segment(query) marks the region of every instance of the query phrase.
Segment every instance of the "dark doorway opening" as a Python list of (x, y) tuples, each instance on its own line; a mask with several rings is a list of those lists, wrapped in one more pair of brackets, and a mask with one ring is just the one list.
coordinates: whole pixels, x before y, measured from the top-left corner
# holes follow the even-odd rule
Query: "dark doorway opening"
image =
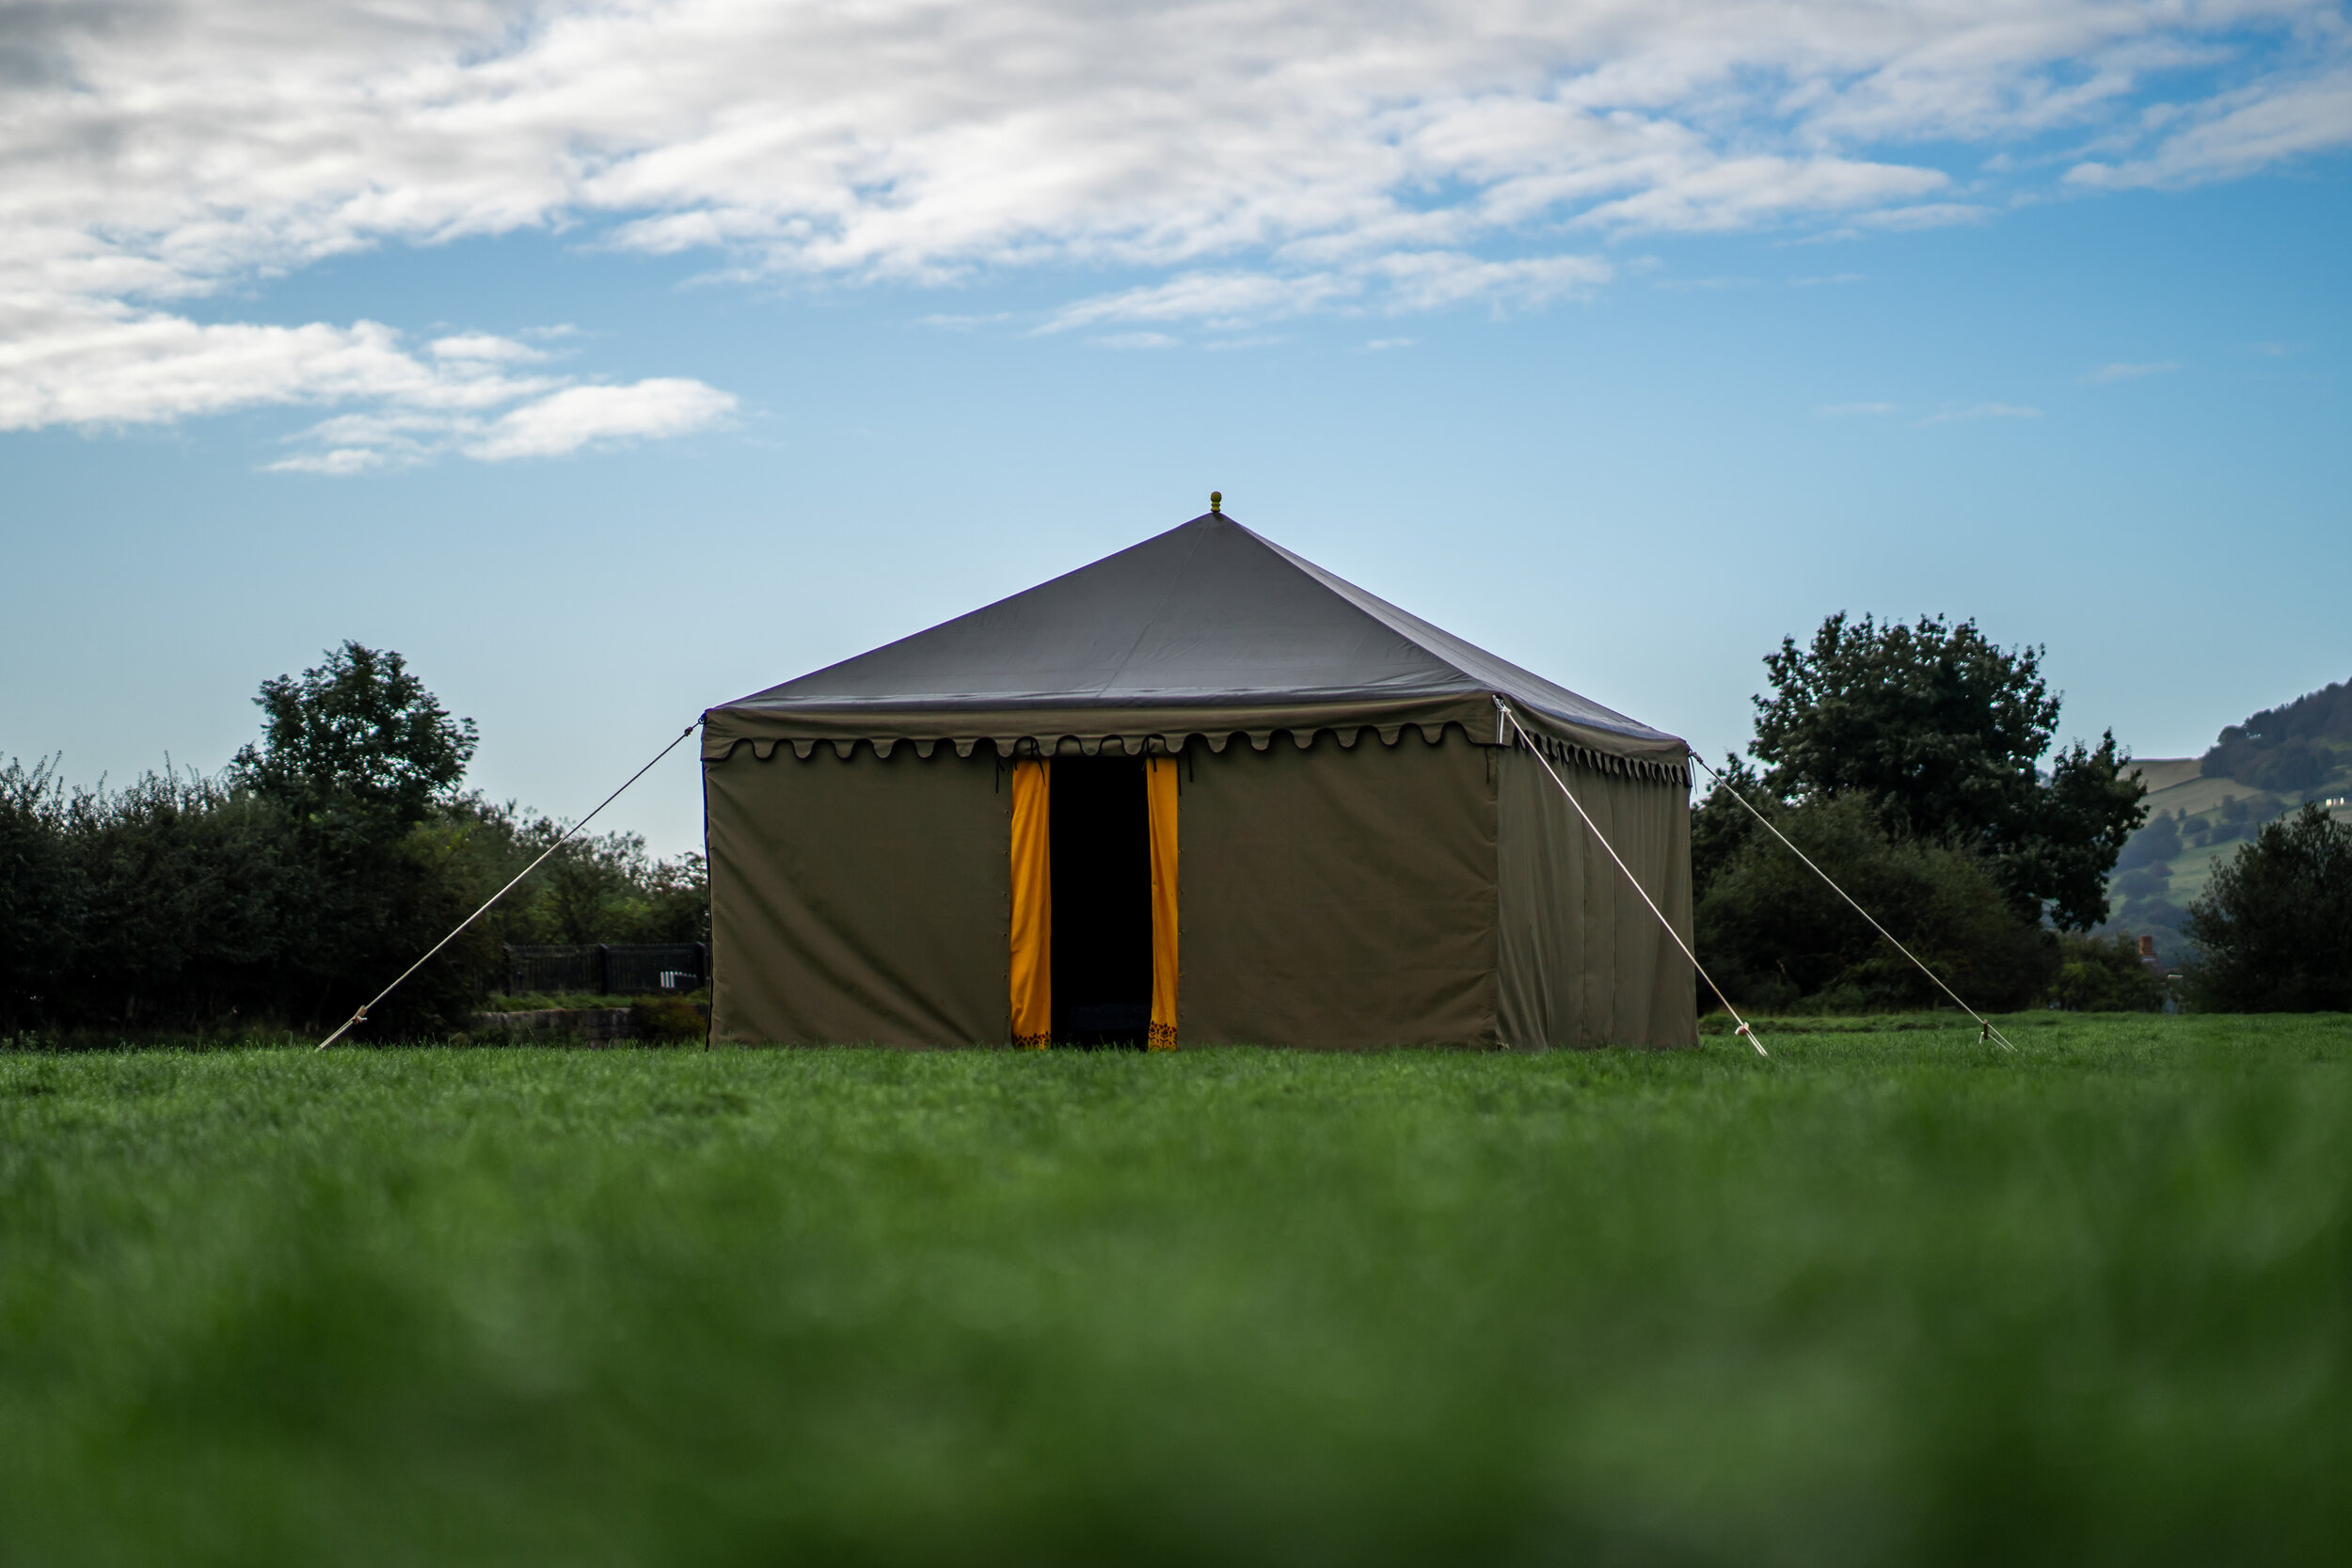
[(1050, 764), (1053, 1033), (1057, 1044), (1142, 1047), (1149, 1029), (1152, 968), (1148, 800), (1141, 759), (1060, 757)]

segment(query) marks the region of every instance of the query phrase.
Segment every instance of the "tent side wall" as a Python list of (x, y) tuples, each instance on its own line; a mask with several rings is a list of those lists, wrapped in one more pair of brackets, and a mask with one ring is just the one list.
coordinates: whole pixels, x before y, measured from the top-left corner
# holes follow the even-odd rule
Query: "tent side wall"
[(1327, 1048), (1489, 1043), (1495, 1038), (1496, 810), (1494, 748), (1472, 743), (1459, 725), (1447, 725), (1435, 745), (1411, 725), (1390, 746), (1366, 729), (1350, 748), (1324, 730), (1303, 750), (1291, 734), (1277, 734), (1263, 752), (1239, 739), (1216, 752), (1197, 741), (1184, 752), (1180, 786), (1181, 1043), (1276, 1044)]
[(847, 761), (822, 744), (804, 761), (784, 745), (761, 761), (748, 744), (705, 765), (714, 971), (713, 1037), (748, 1043), (1002, 1044), (1009, 1037), (1009, 786), (992, 755), (959, 758), (945, 745), (926, 760), (902, 744), (886, 758), (861, 743)]
[[(1688, 962), (1532, 752), (1517, 748), (1499, 753), (1500, 942), (1497, 956), (1501, 1039), (1513, 1046), (1692, 1045), (1696, 1039), (1695, 978)], [(1596, 822), (1688, 942), (1692, 921), (1688, 788), (1554, 764)]]

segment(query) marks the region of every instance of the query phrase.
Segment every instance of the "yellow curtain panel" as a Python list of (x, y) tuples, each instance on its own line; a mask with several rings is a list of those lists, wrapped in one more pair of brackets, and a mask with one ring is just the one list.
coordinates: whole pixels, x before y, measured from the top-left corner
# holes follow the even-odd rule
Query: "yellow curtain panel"
[(1152, 995), (1148, 1045), (1152, 1050), (1174, 1050), (1177, 1046), (1179, 974), (1178, 836), (1177, 759), (1154, 755), (1146, 760), (1152, 922)]
[(1051, 940), (1052, 929), (1049, 763), (1024, 759), (1015, 763), (1012, 773), (1010, 966), (1010, 1028), (1015, 1045), (1042, 1049), (1050, 1044), (1052, 1022)]

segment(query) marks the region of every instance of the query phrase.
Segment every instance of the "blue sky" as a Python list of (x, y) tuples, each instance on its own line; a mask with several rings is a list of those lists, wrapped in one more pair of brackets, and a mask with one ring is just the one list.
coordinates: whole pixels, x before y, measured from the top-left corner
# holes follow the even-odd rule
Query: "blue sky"
[[(484, 736), (473, 783), (561, 815), (581, 812), (706, 706), (905, 634), (1183, 521), (1217, 487), (1241, 520), (1411, 610), (1717, 754), (1741, 741), (1764, 652), (1834, 611), (1974, 616), (1999, 641), (2044, 643), (2070, 736), (2110, 726), (2140, 755), (2191, 754), (2246, 712), (2352, 673), (2345, 611), (2352, 69), (2342, 8), (1695, 7), (1670, 27), (1637, 7), (1359, 8), (1236, 0), (1250, 28), (1181, 4), (1108, 17), (1067, 7), (421, 6), (397, 33), (362, 7), (283, 35), (228, 2), (170, 20), (165, 6), (80, 29), (47, 15), (0, 24), (0, 147), (14, 168), (0, 295), (0, 755), (57, 752), (79, 783), (175, 761), (213, 770), (255, 729), (254, 688), (346, 637), (398, 649)], [(670, 853), (698, 841), (696, 771), (681, 751), (612, 814)]]

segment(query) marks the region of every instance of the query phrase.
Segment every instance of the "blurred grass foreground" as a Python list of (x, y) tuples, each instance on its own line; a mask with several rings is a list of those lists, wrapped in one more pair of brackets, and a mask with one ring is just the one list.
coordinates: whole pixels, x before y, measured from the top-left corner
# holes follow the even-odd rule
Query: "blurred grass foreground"
[(2352, 1019), (2040, 1016), (2010, 1021), (2016, 1056), (1977, 1044), (1974, 1028), (1768, 1035), (1770, 1062), (1721, 1038), (1682, 1053), (1436, 1054), (399, 1051), (0, 1055), (0, 1560), (9, 1563), (1314, 1562), (1584, 1560), (1794, 1563), (2312, 1560), (2352, 1537)]

